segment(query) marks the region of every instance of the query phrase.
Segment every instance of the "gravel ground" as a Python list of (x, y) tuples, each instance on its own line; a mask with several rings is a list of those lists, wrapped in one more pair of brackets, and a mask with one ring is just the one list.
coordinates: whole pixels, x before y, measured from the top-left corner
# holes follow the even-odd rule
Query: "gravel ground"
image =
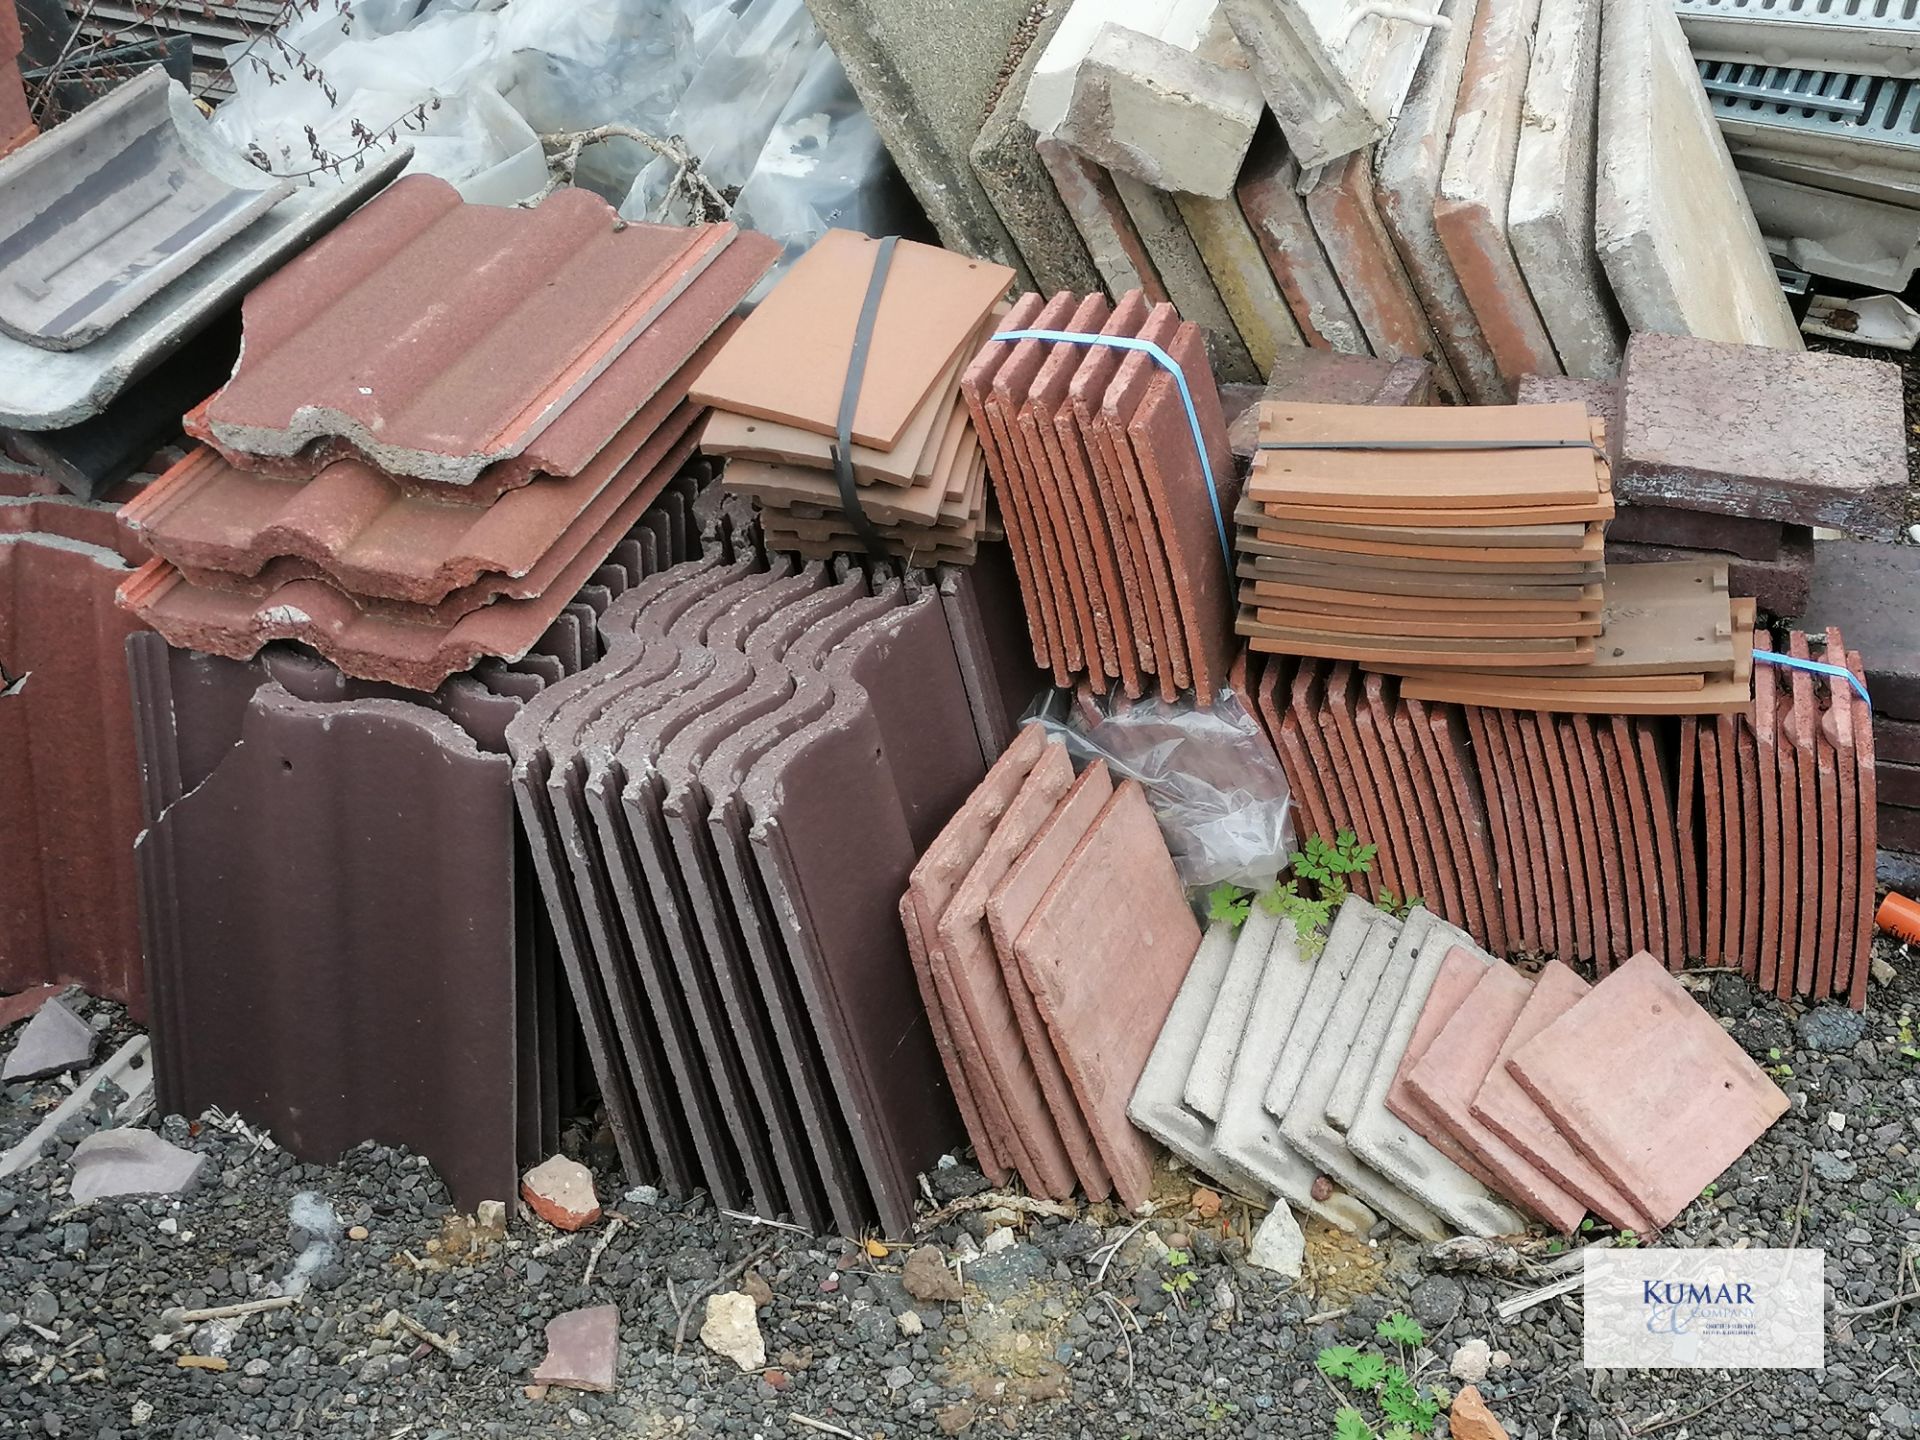
[[(1192, 1209), (1192, 1177), (1165, 1176), (1165, 1216), (1139, 1228), (1102, 1207), (1062, 1217), (1003, 1212), (964, 1165), (928, 1177), (947, 1211), (930, 1214), (925, 1237), (962, 1261), (963, 1302), (915, 1300), (901, 1282), (906, 1248), (818, 1240), (639, 1192), (608, 1205), (609, 1220), (571, 1237), (530, 1219), (490, 1243), (450, 1213), (442, 1186), (421, 1158), (367, 1146), (326, 1167), (305, 1165), (245, 1134), (169, 1118), (161, 1131), (211, 1158), (201, 1186), (187, 1197), (73, 1205), (66, 1196), (67, 1146), (0, 1189), (0, 1435), (151, 1437), (678, 1435), (793, 1437), (956, 1434), (1040, 1437), (1330, 1436), (1336, 1400), (1311, 1363), (1322, 1345), (1369, 1342), (1382, 1316), (1411, 1311), (1431, 1339), (1412, 1359), (1423, 1382), (1456, 1386), (1446, 1372), (1460, 1346), (1480, 1340), (1496, 1355), (1482, 1391), (1516, 1440), (1909, 1434), (1920, 1411), (1920, 1306), (1832, 1320), (1825, 1372), (1590, 1375), (1580, 1367), (1577, 1297), (1559, 1298), (1502, 1323), (1492, 1306), (1539, 1281), (1435, 1269), (1419, 1247), (1311, 1231), (1308, 1281), (1296, 1289), (1244, 1263), (1249, 1214), (1234, 1202), (1208, 1220)], [(1754, 995), (1737, 976), (1701, 977), (1702, 999), (1793, 1096), (1793, 1110), (1674, 1227), (1672, 1242), (1824, 1247), (1835, 1307), (1871, 1306), (1916, 1288), (1904, 1257), (1920, 1248), (1915, 1124), (1920, 1068), (1901, 1053), (1902, 1016), (1920, 1000), (1920, 957), (1886, 948), (1898, 977), (1874, 988), (1865, 1019), (1830, 1010), (1808, 1015)], [(578, 1305), (621, 1307), (619, 1386), (613, 1395), (528, 1390), (548, 1318)], [(768, 1369), (745, 1374), (698, 1342), (706, 1292), (714, 1288), (758, 1291)], [(309, 1283), (294, 1308), (172, 1334), (164, 1314), (276, 1294), (303, 1253)], [(46, 1082), (0, 1091), (0, 1134), (20, 1134), (63, 1093)], [(393, 1311), (447, 1343), (444, 1353), (388, 1319)], [(195, 1353), (223, 1357), (225, 1371), (181, 1367)], [(104, 1029), (122, 1028), (111, 1006), (93, 1007)]]

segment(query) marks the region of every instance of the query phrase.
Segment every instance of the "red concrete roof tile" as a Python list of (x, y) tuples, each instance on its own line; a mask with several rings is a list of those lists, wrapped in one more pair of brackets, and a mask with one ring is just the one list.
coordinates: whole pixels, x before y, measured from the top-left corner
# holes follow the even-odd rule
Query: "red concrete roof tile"
[(1646, 1233), (1652, 1228), (1648, 1220), (1577, 1151), (1507, 1070), (1507, 1062), (1523, 1046), (1590, 992), (1591, 987), (1567, 966), (1555, 960), (1541, 970), (1521, 1012), (1503, 1041), (1472, 1106), (1472, 1114), (1557, 1184), (1617, 1228)]
[(1687, 960), (1706, 955), (1709, 929), (1704, 910), (1702, 838), (1698, 792), (1700, 775), (1701, 727), (1696, 716), (1682, 716), (1679, 729), (1679, 741), (1674, 763), (1675, 785), (1674, 816), (1684, 914), (1685, 942), (1682, 961), (1675, 963), (1669, 955), (1669, 964), (1678, 970)]
[(1557, 955), (1586, 957), (1591, 954), (1585, 878), (1576, 836), (1570, 834), (1570, 802), (1559, 767), (1550, 764), (1538, 712), (1521, 712), (1514, 715), (1514, 728), (1525, 763), (1525, 772), (1531, 779), (1543, 834), (1547, 881), (1537, 889), (1537, 898), (1548, 904), (1550, 914), (1543, 916), (1543, 924), (1552, 923)]
[(1512, 1056), (1508, 1069), (1559, 1128), (1659, 1230), (1666, 1226), (1789, 1108), (1788, 1099), (1705, 1010), (1649, 954), (1636, 955)]
[(1396, 845), (1397, 836), (1389, 826), (1367, 754), (1356, 726), (1356, 669), (1348, 662), (1338, 662), (1326, 673), (1322, 714), (1332, 721), (1317, 720), (1327, 740), (1331, 763), (1349, 792), (1349, 805), (1364, 823), (1355, 828), (1360, 840), (1377, 845), (1374, 868), (1377, 883), (1403, 897), (1410, 894), (1411, 868), (1403, 869)]
[(1742, 942), (1745, 932), (1746, 873), (1746, 836), (1743, 822), (1738, 766), (1739, 731), (1737, 717), (1721, 715), (1711, 721), (1716, 734), (1719, 771), (1717, 790), (1720, 806), (1720, 828), (1726, 896), (1723, 914), (1722, 952), (1728, 964), (1746, 970), (1747, 961)]
[(1726, 964), (1728, 959), (1724, 946), (1726, 908), (1728, 893), (1723, 826), (1718, 732), (1710, 718), (1696, 728), (1696, 746), (1700, 800), (1699, 810), (1704, 856), (1702, 870), (1704, 928), (1702, 958), (1712, 965)]
[[(1868, 705), (1852, 704), (1854, 750), (1857, 762), (1856, 790), (1859, 856), (1857, 893), (1859, 907), (1853, 965), (1848, 988), (1849, 1004), (1856, 1010), (1864, 1009), (1874, 932), (1873, 913), (1875, 886), (1870, 879), (1875, 875), (1878, 842), (1877, 781), (1875, 762), (1876, 737)], [(1866, 673), (1860, 652), (1847, 651), (1846, 665), (1864, 684)]]
[(1412, 707), (1420, 702), (1399, 701), (1391, 710), (1392, 734), (1409, 776), (1416, 801), (1409, 822), (1421, 826), (1430, 860), (1438, 876), (1440, 896), (1428, 899), (1428, 907), (1473, 935), (1488, 935), (1465, 833), (1455, 809), (1453, 791), (1428, 755), (1434, 739)]
[(1612, 809), (1617, 849), (1614, 860), (1620, 874), (1624, 925), (1612, 938), (1609, 959), (1614, 962), (1642, 949), (1650, 949), (1648, 914), (1659, 907), (1657, 866), (1645, 787), (1624, 717), (1608, 717), (1608, 723), (1593, 727), (1593, 741), (1600, 758), (1596, 778)]
[[(1103, 811), (1113, 792), (1112, 782), (1105, 762), (1097, 760), (1080, 775), (992, 888), (986, 913), (1005, 988), (1043, 1095), (1088, 1199), (1099, 1200), (1112, 1193), (1111, 1175), (1082, 1112), (1058, 1050), (1017, 958), (1017, 939), (1058, 874)], [(1142, 1153), (1148, 1150), (1143, 1137), (1137, 1141)]]
[(692, 438), (682, 440), (553, 577), (544, 593), (532, 598), (498, 600), (445, 625), (420, 624), (366, 613), (355, 600), (323, 581), (295, 580), (260, 599), (191, 586), (166, 562), (153, 561), (124, 584), (120, 601), (174, 644), (245, 660), (273, 639), (295, 639), (311, 645), (349, 675), (429, 690), (486, 655), (517, 659), (529, 651), (692, 454)]
[[(1777, 753), (1779, 738), (1776, 716), (1777, 688), (1770, 665), (1757, 664), (1750, 724), (1754, 739), (1756, 765), (1754, 783), (1759, 813), (1761, 904), (1761, 925), (1755, 972), (1756, 983), (1763, 992), (1773, 993), (1777, 985), (1783, 938), (1783, 867)], [(1771, 634), (1756, 630), (1753, 638), (1756, 652), (1772, 650)]]
[(1583, 811), (1581, 823), (1595, 913), (1595, 962), (1601, 974), (1642, 946), (1626, 948), (1630, 929), (1627, 914), (1626, 882), (1620, 854), (1635, 844), (1629, 818), (1615, 815), (1616, 802), (1624, 806), (1624, 798), (1609, 786), (1591, 716), (1578, 715), (1556, 722), (1573, 781), (1575, 808)]
[(1532, 869), (1520, 820), (1522, 812), (1515, 789), (1514, 775), (1506, 753), (1505, 736), (1496, 712), (1472, 706), (1460, 707), (1470, 735), (1475, 765), (1493, 839), (1508, 947), (1528, 951), (1538, 946)]
[(1486, 934), (1488, 947), (1495, 953), (1506, 953), (1510, 947), (1508, 909), (1501, 884), (1502, 868), (1494, 826), (1504, 835), (1504, 815), (1494, 816), (1495, 808), (1481, 789), (1476, 767), (1470, 763), (1468, 708), (1446, 705), (1429, 708), (1421, 700), (1402, 698), (1412, 720), (1417, 742), (1426, 748), (1429, 771), (1434, 774), (1450, 830), (1459, 837), (1460, 848), (1455, 860), (1462, 870), (1462, 880), (1478, 898), (1469, 902), (1469, 912), (1484, 929), (1470, 927), (1470, 934)]
[(1474, 988), (1431, 1043), (1423, 1057), (1407, 1074), (1408, 1087), (1497, 1180), (1500, 1192), (1562, 1233), (1575, 1233), (1587, 1207), (1532, 1164), (1474, 1114), (1473, 1105), (1509, 1034), (1526, 1006), (1533, 985), (1524, 976), (1500, 961), (1484, 968)]
[(1457, 892), (1452, 901), (1454, 908), (1447, 910), (1449, 885), (1440, 880), (1440, 857), (1436, 854), (1425, 823), (1428, 803), (1414, 786), (1410, 768), (1394, 730), (1383, 676), (1370, 672), (1361, 676), (1361, 690), (1355, 716), (1356, 728), (1373, 767), (1388, 826), (1403, 859), (1413, 876), (1411, 895), (1418, 896), (1431, 909), (1458, 924)]
[[(1816, 754), (1818, 715), (1812, 676), (1802, 669), (1788, 670), (1790, 704), (1785, 731), (1797, 789), (1800, 877), (1796, 960), (1791, 994), (1814, 995), (1820, 957), (1827, 938), (1823, 928), (1822, 891), (1831, 889), (1824, 884), (1831, 842), (1824, 833)], [(1790, 639), (1790, 651), (1803, 659), (1807, 654), (1804, 637), (1796, 633)]]
[(1498, 1188), (1493, 1176), (1427, 1106), (1408, 1082), (1411, 1072), (1426, 1057), (1439, 1034), (1478, 984), (1486, 968), (1485, 960), (1457, 946), (1445, 957), (1417, 1021), (1408, 1045), (1399, 1062), (1385, 1101), (1388, 1109), (1453, 1161), (1493, 1188)]
[(1015, 951), (1122, 1201), (1135, 1210), (1149, 1199), (1153, 1171), (1126, 1111), (1138, 1079), (1202, 938), (1145, 794), (1136, 781), (1123, 781), (1074, 851), (1018, 937)]
[[(1837, 918), (1838, 938), (1832, 980), (1826, 993), (1841, 997), (1850, 997), (1854, 969), (1871, 962), (1864, 955), (1863, 938), (1870, 947), (1871, 934), (1861, 934), (1865, 908), (1856, 898), (1861, 894), (1861, 867), (1858, 760), (1855, 743), (1855, 692), (1844, 682), (1830, 683), (1827, 713), (1822, 725), (1823, 737), (1832, 743), (1838, 804), (1840, 854), (1838, 866), (1841, 910)], [(1837, 627), (1826, 627), (1824, 655), (1831, 663), (1842, 664), (1847, 653), (1844, 637)], [(1873, 885), (1863, 887), (1871, 895)]]
[[(1681, 893), (1685, 879), (1680, 861), (1674, 817), (1673, 790), (1656, 727), (1650, 720), (1634, 719), (1628, 722), (1638, 755), (1648, 797), (1658, 871), (1657, 901), (1654, 886), (1648, 886), (1650, 936), (1657, 954), (1663, 955), (1672, 970), (1681, 968), (1688, 957), (1685, 947), (1685, 907)], [(1664, 948), (1658, 943), (1664, 936)]]
[[(306, 475), (345, 453), (357, 453), (390, 473), (453, 484), (471, 483), (491, 464), (517, 458), (533, 472), (570, 474), (598, 445), (548, 455), (539, 441), (569, 408), (735, 239), (736, 228), (619, 224), (610, 206), (586, 190), (562, 189), (529, 210), (465, 204), (446, 183), (421, 174), (401, 180), (254, 291), (244, 301), (245, 349), (233, 379), (206, 407), (207, 431), (228, 456), (270, 459)], [(628, 417), (614, 412), (604, 420), (608, 436)]]

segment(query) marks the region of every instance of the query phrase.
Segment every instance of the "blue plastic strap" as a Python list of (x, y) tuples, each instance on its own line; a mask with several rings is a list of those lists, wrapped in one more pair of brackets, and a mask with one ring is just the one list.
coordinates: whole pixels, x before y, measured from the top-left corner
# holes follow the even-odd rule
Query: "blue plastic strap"
[(1229, 576), (1233, 573), (1232, 551), (1207, 450), (1191, 392), (1181, 367), (1161, 345), (1140, 338), (1033, 329), (999, 332), (990, 338), (995, 341), (1016, 342), (1028, 340), (1110, 348), (1145, 354), (1174, 378), (1182, 400), (1191, 434), (1206, 482), (1208, 495), (1224, 562)]
[(1849, 669), (1829, 663), (1756, 649), (1752, 655), (1756, 661), (1820, 674), (1835, 679), (1846, 679), (1859, 695), (1863, 704), (1871, 711), (1872, 703), (1868, 690), (1862, 681)]

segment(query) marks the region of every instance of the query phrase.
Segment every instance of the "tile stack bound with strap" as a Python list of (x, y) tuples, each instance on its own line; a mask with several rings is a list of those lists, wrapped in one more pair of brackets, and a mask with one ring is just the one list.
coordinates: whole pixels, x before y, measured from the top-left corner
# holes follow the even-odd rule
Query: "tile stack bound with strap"
[[(734, 310), (778, 256), (772, 240), (727, 226), (618, 225), (611, 209), (588, 192), (561, 190), (530, 211), (464, 204), (444, 182), (425, 176), (406, 178), (246, 298), (244, 356), (228, 384), (188, 418), (188, 430), (205, 443), (126, 508), (125, 518), (158, 557), (123, 587), (123, 602), (172, 643), (244, 660), (277, 638), (307, 642), (349, 675), (429, 690), (486, 655), (515, 660), (528, 652), (693, 456), (701, 407), (687, 397), (693, 374), (723, 342)], [(368, 349), (367, 335), (406, 334), (405, 346)]]
[(1116, 781), (1101, 761), (1076, 776), (1064, 746), (1028, 725), (920, 858), (899, 901), (899, 913), (933, 1035), (983, 1172), (997, 1185), (1016, 1172), (1031, 1193), (1064, 1200), (1080, 1187), (1094, 1201), (1115, 1195), (1131, 1209), (1147, 1201), (1154, 1167), (1151, 1147), (1125, 1111), (1150, 1049), (1199, 946), (1200, 934), (1144, 792), (1135, 780)]
[(988, 343), (962, 375), (963, 394), (988, 451), (988, 466), (1021, 581), (1035, 661), (1063, 687), (1081, 680), (1100, 694), (1117, 687), (1133, 699), (1155, 690), (1170, 701), (1189, 691), (1207, 705), (1223, 684), (1233, 651), (1226, 528), (1238, 487), (1226, 428), (1201, 329), (1135, 291), (1119, 299), (1023, 295), (1006, 318), (1005, 331), (1064, 332), (1121, 344), (1039, 339)]
[(817, 559), (848, 551), (893, 556), (918, 565), (973, 562), (979, 541), (999, 533), (988, 512), (984, 455), (959, 389), (960, 374), (999, 319), (1012, 270), (928, 246), (834, 230), (799, 259), (698, 377), (693, 399), (714, 409), (701, 442), (706, 453), (729, 457), (724, 485), (759, 502), (769, 545)]

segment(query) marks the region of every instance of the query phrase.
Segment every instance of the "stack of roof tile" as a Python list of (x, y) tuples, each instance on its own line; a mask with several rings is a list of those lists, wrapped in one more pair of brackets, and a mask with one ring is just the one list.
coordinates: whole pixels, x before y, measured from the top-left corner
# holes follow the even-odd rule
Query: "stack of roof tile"
[(899, 1234), (911, 1224), (916, 1174), (959, 1138), (958, 1127), (893, 909), (914, 861), (976, 784), (1030, 695), (1016, 682), (1017, 638), (1004, 600), (984, 594), (992, 571), (866, 572), (847, 561), (806, 561), (740, 544), (630, 590), (601, 619), (609, 649), (597, 665), (532, 701), (507, 730), (515, 795), (610, 1119), (629, 1175), (683, 1192), (704, 1187), (721, 1205), (853, 1234), (876, 1221)]
[[(693, 374), (722, 344), (734, 308), (777, 258), (775, 243), (731, 226), (621, 226), (606, 203), (583, 191), (559, 191), (530, 211), (466, 205), (444, 181), (410, 176), (246, 299), (244, 356), (231, 381), (188, 419), (191, 432), (206, 443), (129, 505), (125, 517), (158, 557), (124, 587), (124, 602), (173, 643), (244, 660), (272, 639), (303, 640), (351, 675), (430, 690), (484, 656), (523, 657), (693, 455), (701, 409), (687, 397)], [(367, 334), (404, 334), (405, 344), (367, 350)]]
[(1602, 436), (1582, 405), (1445, 409), (1283, 404), (1261, 406), (1261, 441), (1238, 518), (1242, 608), (1237, 627), (1255, 649), (1474, 670), (1580, 665), (1592, 659), (1601, 624), (1604, 528), (1613, 511), (1607, 467), (1595, 454)]
[(833, 230), (802, 256), (701, 374), (693, 396), (714, 409), (701, 442), (706, 453), (731, 457), (724, 483), (760, 503), (769, 544), (815, 558), (867, 548), (855, 523), (846, 513), (835, 467), (839, 425), (852, 364), (859, 369), (848, 456), (861, 512), (891, 554), (913, 564), (972, 563), (979, 539), (994, 532), (987, 511), (985, 463), (977, 430), (960, 398), (959, 375), (997, 321), (1013, 271), (910, 241), (895, 244), (872, 318), (870, 338), (856, 360), (855, 342), (882, 243), (854, 232)]
[(966, 370), (961, 386), (988, 454), (988, 466), (1022, 584), (1035, 661), (1065, 687), (1080, 678), (1101, 694), (1116, 686), (1135, 699), (1155, 688), (1169, 701), (1190, 690), (1205, 705), (1223, 683), (1233, 650), (1224, 522), (1232, 512), (1237, 483), (1225, 423), (1200, 329), (1135, 291), (1111, 306), (1104, 297), (1025, 295), (1007, 317), (1007, 330), (1053, 330), (1152, 343), (1171, 357), (1185, 379), (1195, 408), (1190, 422), (1179, 379), (1136, 348), (1034, 340), (989, 343)]
[[(1516, 1233), (1525, 1211), (1570, 1234), (1590, 1209), (1615, 1226), (1643, 1233), (1663, 1227), (1785, 1110), (1786, 1098), (1650, 956), (1637, 956), (1595, 988), (1551, 962), (1536, 985), (1421, 907), (1397, 921), (1356, 896), (1347, 899), (1326, 936), (1303, 940), (1291, 923), (1255, 910), (1237, 932), (1222, 923), (1208, 931), (1129, 1105), (1136, 1121), (1197, 1167), (1233, 1189), (1276, 1198), (1358, 1235), (1383, 1218), (1422, 1238)], [(1619, 1085), (1622, 1060), (1645, 1084)]]
[(1187, 972), (1201, 938), (1144, 791), (1133, 779), (1115, 784), (1102, 760), (1075, 777), (1065, 747), (1029, 725), (916, 863), (898, 908), (933, 1035), (983, 1171), (997, 1184), (1016, 1172), (1030, 1192), (1063, 1200), (1078, 1186), (1093, 1200), (1115, 1194), (1131, 1209), (1148, 1200), (1154, 1157), (1125, 1111), (1155, 1035)]
[(461, 1209), (513, 1196), (521, 1169), (554, 1151), (563, 1119), (589, 1111), (596, 1080), (578, 1046), (571, 991), (559, 981), (554, 940), (515, 818), (504, 732), (527, 704), (598, 658), (598, 616), (678, 563), (731, 546), (722, 518), (696, 514), (694, 483), (684, 478), (667, 487), (638, 528), (520, 661), (489, 660), (429, 693), (344, 678), (333, 666), (291, 646), (272, 645), (246, 663), (169, 647), (151, 633), (135, 637), (129, 657), (141, 768), (139, 838), (126, 852), (137, 865), (159, 1101), (171, 1113), (199, 1114), (212, 1105), (246, 1118), (302, 1159), (324, 1164), (365, 1139), (406, 1145), (430, 1158)]
[[(1780, 996), (1837, 997), (1862, 1006), (1870, 957), (1876, 777), (1869, 710), (1850, 685), (1804, 671), (1755, 663), (1739, 710), (1699, 716), (1632, 713), (1631, 707), (1584, 714), (1576, 697), (1542, 707), (1430, 702), (1417, 683), (1340, 662), (1257, 656), (1250, 661), (1247, 689), (1285, 768), (1307, 831), (1328, 837), (1346, 828), (1379, 846), (1373, 874), (1359, 878), (1363, 894), (1414, 895), (1500, 952), (1528, 951), (1606, 968), (1644, 950), (1676, 969), (1695, 959), (1738, 969)], [(1825, 636), (1825, 652), (1861, 669), (1836, 629)], [(1805, 659), (1809, 637), (1794, 633), (1782, 648)], [(1754, 653), (1776, 644), (1766, 631), (1746, 632)]]
[(183, 88), (154, 67), (0, 161), (0, 233), (8, 282), (0, 291), (0, 424), (56, 451), (110, 448), (121, 426), (137, 432), (163, 421), (176, 429), (181, 408), (203, 398), (219, 377), (205, 374), (204, 363), (172, 367), (172, 378), (152, 397), (138, 384), (227, 311), (246, 287), (333, 225), (399, 173), (411, 153), (405, 147), (373, 157), (362, 171), (310, 184), (273, 178), (217, 139)]
[(1445, 953), (1386, 1094), (1387, 1107), (1411, 1130), (1487, 1177), (1494, 1188), (1562, 1233), (1574, 1234), (1589, 1211), (1638, 1236), (1663, 1230), (1789, 1109), (1788, 1098), (1733, 1039), (1652, 956), (1639, 953), (1592, 987), (1555, 961), (1535, 977), (1457, 947)]

